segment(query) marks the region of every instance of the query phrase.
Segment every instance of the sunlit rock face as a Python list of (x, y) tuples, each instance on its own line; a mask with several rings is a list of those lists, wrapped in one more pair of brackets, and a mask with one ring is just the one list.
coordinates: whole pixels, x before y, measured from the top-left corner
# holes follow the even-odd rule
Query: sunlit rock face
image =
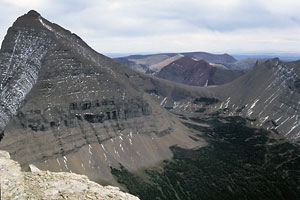
[(76, 35), (46, 20), (33, 10), (19, 18), (9, 30), (1, 48), (1, 74), (2, 78), (1, 103), (1, 125), (2, 129), (7, 125), (4, 131), (4, 136), (0, 143), (0, 148), (10, 152), (12, 158), (18, 161), (24, 169), (30, 164), (34, 164), (40, 168), (55, 171), (73, 172), (86, 175), (93, 180), (105, 183), (116, 184), (109, 167), (117, 167), (121, 164), (130, 170), (137, 170), (144, 167), (152, 166), (165, 159), (169, 159), (173, 156), (168, 146), (177, 145), (187, 148), (192, 148), (205, 145), (204, 141), (194, 141), (189, 136), (191, 132), (179, 122), (177, 118), (161, 108), (160, 104), (144, 91), (156, 91), (170, 102), (174, 99), (181, 99), (194, 92), (174, 85), (125, 68), (112, 60), (94, 51)]

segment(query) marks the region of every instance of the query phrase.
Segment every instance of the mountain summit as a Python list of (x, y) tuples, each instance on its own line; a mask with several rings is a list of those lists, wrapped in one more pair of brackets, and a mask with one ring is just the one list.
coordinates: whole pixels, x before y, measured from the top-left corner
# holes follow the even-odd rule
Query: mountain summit
[[(47, 20), (35, 11), (31, 11), (17, 19), (13, 26), (9, 28), (0, 50), (0, 149), (10, 153), (11, 158), (19, 162), (24, 171), (29, 170), (31, 163), (42, 170), (82, 174), (99, 183), (119, 186), (144, 199), (198, 199), (200, 196), (207, 199), (258, 199), (299, 199), (299, 150), (300, 126), (299, 122), (300, 96), (299, 62), (283, 62), (278, 59), (273, 59), (257, 63), (253, 69), (229, 83), (220, 86), (200, 87), (188, 86), (168, 81), (130, 69), (93, 50), (77, 35)], [(161, 62), (152, 63), (153, 69), (160, 70), (163, 64), (190, 62), (193, 70), (193, 63), (205, 69), (211, 68), (210, 63), (187, 58), (176, 54), (164, 62), (166, 56), (156, 55), (155, 58)], [(145, 57), (144, 62), (154, 61)]]
[(9, 152), (13, 159), (17, 160), (24, 169), (29, 164), (34, 164), (40, 168), (55, 171), (61, 171), (74, 172), (87, 175), (93, 180), (100, 182), (115, 182), (110, 172), (110, 167), (119, 167), (119, 163), (128, 169), (135, 170), (152, 165), (173, 156), (168, 146), (177, 145), (187, 148), (199, 147), (206, 144), (202, 141), (194, 141), (189, 136), (192, 132), (180, 123), (178, 119), (161, 107), (159, 100), (155, 100), (149, 93), (154, 92), (165, 97), (164, 104), (189, 97), (200, 93), (201, 91), (174, 84), (127, 69), (109, 58), (98, 53), (92, 49), (76, 35), (45, 19), (33, 10), (17, 19), (13, 26), (9, 28), (1, 47), (0, 56), (0, 95), (0, 129), (4, 130), (4, 136), (0, 144), (0, 148)]

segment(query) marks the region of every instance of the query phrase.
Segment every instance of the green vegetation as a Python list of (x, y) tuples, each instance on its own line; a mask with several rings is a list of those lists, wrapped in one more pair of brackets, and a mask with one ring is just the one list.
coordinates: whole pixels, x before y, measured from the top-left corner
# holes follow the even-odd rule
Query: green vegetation
[(130, 193), (137, 195), (143, 200), (166, 199), (231, 199), (245, 199), (251, 200), (270, 199), (274, 200), (285, 199), (291, 200), (300, 199), (300, 152), (299, 147), (289, 143), (268, 138), (269, 133), (265, 130), (252, 128), (246, 126), (246, 119), (239, 117), (222, 117), (218, 116), (207, 120), (192, 118), (196, 122), (205, 122), (212, 125), (208, 128), (187, 123), (185, 125), (191, 128), (204, 132), (204, 137), (210, 144), (209, 146), (195, 150), (189, 150), (180, 148), (176, 146), (170, 147), (175, 157), (170, 161), (164, 161), (161, 170), (149, 169), (145, 170), (143, 175), (132, 174), (123, 167), (120, 169), (112, 169), (112, 173), (117, 177), (118, 182), (126, 186)]

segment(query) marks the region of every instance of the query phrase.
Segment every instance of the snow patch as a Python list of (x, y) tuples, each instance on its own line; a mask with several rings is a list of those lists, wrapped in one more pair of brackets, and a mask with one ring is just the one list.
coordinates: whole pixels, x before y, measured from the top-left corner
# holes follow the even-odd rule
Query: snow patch
[(115, 148), (114, 146), (114, 151), (116, 155), (117, 153), (118, 157), (120, 157), (119, 153), (118, 152)]
[(161, 101), (160, 106), (162, 106), (166, 103), (167, 97), (166, 97)]
[(81, 167), (85, 170), (86, 170), (83, 164), (84, 163), (81, 163)]
[(204, 86), (205, 87), (209, 86), (208, 85), (208, 80), (207, 80)]
[(44, 27), (52, 32), (54, 32), (54, 31), (51, 26), (48, 25), (44, 23), (41, 17), (39, 17), (39, 20)]
[(258, 101), (260, 100), (258, 99), (256, 99), (253, 103), (248, 110), (247, 115), (249, 118), (253, 112), (253, 109)]
[(92, 150), (92, 148), (90, 144), (89, 145), (88, 144), (89, 148), (88, 150), (90, 155), (92, 156), (91, 148)]
[(287, 136), (289, 134), (296, 128), (300, 125), (300, 123), (297, 124), (290, 129), (291, 130), (284, 135)]
[(226, 100), (225, 107), (226, 108), (228, 108), (229, 103), (231, 98), (230, 97)]

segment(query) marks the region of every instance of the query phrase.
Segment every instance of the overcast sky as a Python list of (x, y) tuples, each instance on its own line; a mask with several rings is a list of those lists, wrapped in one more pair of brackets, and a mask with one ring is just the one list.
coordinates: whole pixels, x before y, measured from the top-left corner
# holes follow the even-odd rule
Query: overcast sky
[(22, 15), (32, 9), (38, 11), (43, 17), (64, 27), (75, 33), (85, 40), (88, 44), (101, 53), (173, 52), (194, 51), (204, 51), (218, 53), (244, 54), (249, 53), (280, 53), (284, 52), (300, 54), (300, 0), (0, 0), (0, 37), (2, 41), (7, 30), (18, 16)]

